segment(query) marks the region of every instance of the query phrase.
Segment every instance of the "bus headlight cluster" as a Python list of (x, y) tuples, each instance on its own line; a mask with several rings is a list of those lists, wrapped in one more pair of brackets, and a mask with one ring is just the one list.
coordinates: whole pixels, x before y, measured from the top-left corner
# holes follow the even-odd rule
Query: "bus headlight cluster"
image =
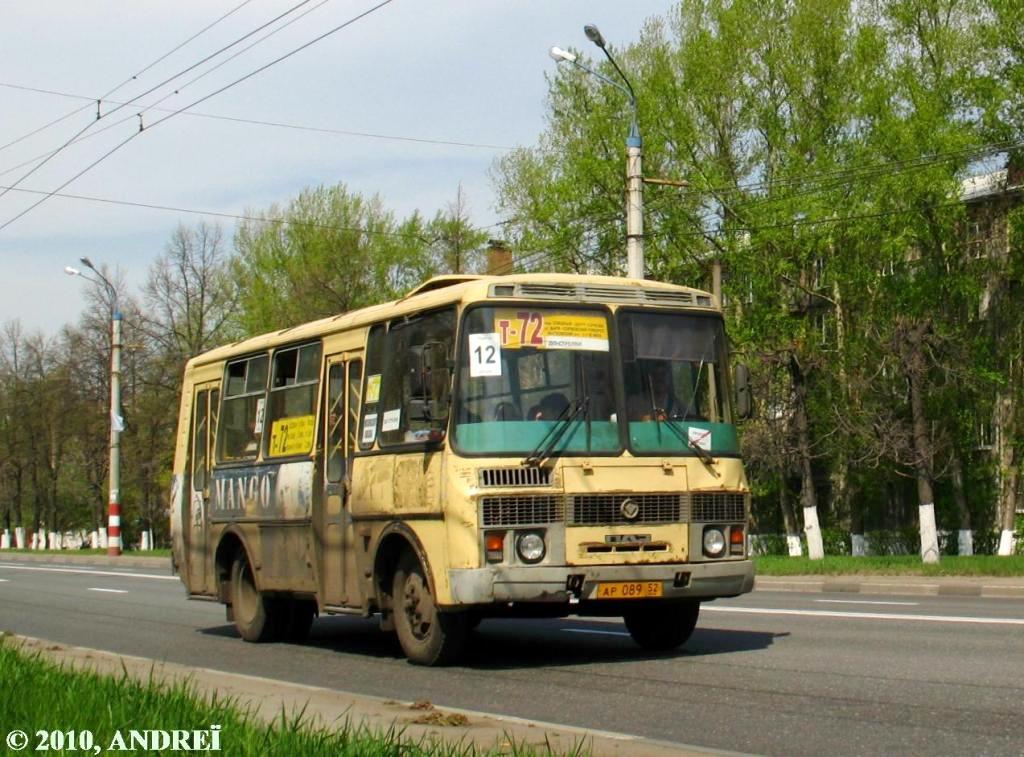
[(703, 538), (703, 549), (706, 556), (711, 557), (720, 557), (725, 551), (727, 544), (725, 536), (722, 530), (716, 527), (708, 527), (704, 529)]
[(516, 550), (521, 560), (526, 563), (536, 563), (540, 561), (544, 558), (546, 550), (544, 539), (540, 533), (534, 532), (525, 532), (518, 535), (516, 541)]

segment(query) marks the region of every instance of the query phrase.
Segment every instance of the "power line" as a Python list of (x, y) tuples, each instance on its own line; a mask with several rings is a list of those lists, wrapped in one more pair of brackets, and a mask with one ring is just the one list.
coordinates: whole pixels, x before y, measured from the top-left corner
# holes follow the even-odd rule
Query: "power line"
[[(178, 45), (143, 68), (103, 95), (99, 98), (88, 98), (91, 102), (96, 101), (98, 106), (100, 100), (104, 99), (140, 76), (151, 68), (164, 60), (246, 5), (253, 0), (244, 0), (243, 2), (200, 30)], [(4, 145), (0, 146), (0, 151), (34, 135), (74, 115), (91, 106), (85, 105), (49, 122)], [(39, 92), (44, 91), (26, 87), (19, 87), (22, 89)]]
[(227, 212), (124, 200), (85, 195), (9, 187), (14, 191), (29, 194), (105, 204), (213, 217), (273, 224), (310, 227), (336, 231), (355, 232), (373, 235), (420, 239), (420, 236), (411, 232), (387, 232), (353, 226), (342, 226), (309, 221), (231, 213)]
[[(394, 0), (383, 0), (383, 1), (283, 55), (228, 84), (208, 94), (188, 105), (156, 121), (146, 129), (151, 129), (186, 110), (227, 90), (243, 82), (355, 23), (391, 3)], [(143, 132), (141, 128), (52, 191), (0, 226), (0, 231), (25, 215), (46, 200), (119, 150)]]
[[(237, 39), (169, 78), (131, 99), (126, 103), (117, 106), (111, 111), (101, 115), (98, 108), (102, 99), (97, 101), (97, 116), (49, 155), (33, 167), (13, 183), (12, 187), (16, 187), (76, 140), (102, 118), (111, 115), (127, 105), (161, 87), (216, 56), (292, 12), (303, 5), (307, 4), (311, 0), (300, 0), (300, 2), (275, 18)], [(121, 145), (126, 144), (130, 139), (122, 143), (107, 155), (117, 150)], [(0, 199), (10, 190), (0, 191)], [(110, 91), (115, 91), (120, 88), (123, 84)], [(0, 229), (5, 228), (7, 224), (3, 224)], [(36, 207), (32, 205), (28, 210)]]
[[(456, 140), (437, 139), (351, 130), (263, 120), (209, 113), (188, 111), (181, 115), (200, 118), (299, 131), (414, 143), (507, 151), (514, 150), (514, 146)], [(95, 98), (84, 95), (27, 87), (8, 83), (0, 82), (0, 87), (4, 87), (27, 90), (61, 97), (87, 100), (91, 103), (95, 102)], [(155, 105), (140, 106), (144, 111), (153, 110), (163, 112), (175, 112), (170, 108), (162, 108)], [(17, 166), (0, 171), (0, 175), (44, 156), (41, 155)], [(121, 123), (134, 117), (130, 116), (116, 123)], [(93, 132), (88, 138), (101, 132)]]

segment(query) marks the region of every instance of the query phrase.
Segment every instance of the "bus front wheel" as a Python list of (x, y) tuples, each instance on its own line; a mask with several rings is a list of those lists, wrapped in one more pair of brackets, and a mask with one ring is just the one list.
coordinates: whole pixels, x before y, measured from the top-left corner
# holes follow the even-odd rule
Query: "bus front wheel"
[(405, 553), (400, 560), (394, 575), (392, 596), (395, 628), (402, 648), (410, 662), (427, 666), (449, 664), (457, 658), (465, 642), (469, 628), (466, 613), (444, 613), (437, 608), (422, 567), (417, 559), (410, 553)]
[(650, 651), (669, 651), (682, 645), (690, 638), (697, 622), (700, 606), (700, 601), (687, 601), (678, 603), (643, 606), (628, 612), (624, 616), (625, 625), (634, 641), (643, 648)]
[(281, 623), (281, 611), (280, 602), (266, 597), (258, 591), (249, 562), (244, 552), (236, 557), (231, 569), (231, 590), (232, 610), (236, 627), (243, 639), (250, 642), (267, 642), (276, 640), (280, 637)]

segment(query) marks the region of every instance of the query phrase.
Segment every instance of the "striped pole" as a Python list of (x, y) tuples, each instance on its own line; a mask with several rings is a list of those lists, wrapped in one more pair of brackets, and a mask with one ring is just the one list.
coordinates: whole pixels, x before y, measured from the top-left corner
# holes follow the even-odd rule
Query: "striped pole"
[(111, 392), (110, 411), (110, 461), (108, 535), (108, 556), (119, 556), (122, 550), (121, 537), (121, 511), (119, 485), (120, 479), (120, 434), (123, 427), (123, 421), (120, 412), (121, 336), (122, 316), (115, 304), (112, 320)]

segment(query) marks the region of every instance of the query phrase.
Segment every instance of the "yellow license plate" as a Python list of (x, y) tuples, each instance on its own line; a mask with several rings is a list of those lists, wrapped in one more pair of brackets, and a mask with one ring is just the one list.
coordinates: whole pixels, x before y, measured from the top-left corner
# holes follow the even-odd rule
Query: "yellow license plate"
[(604, 582), (598, 584), (596, 596), (597, 599), (635, 599), (659, 597), (663, 597), (663, 584), (659, 581), (638, 581), (634, 582)]

